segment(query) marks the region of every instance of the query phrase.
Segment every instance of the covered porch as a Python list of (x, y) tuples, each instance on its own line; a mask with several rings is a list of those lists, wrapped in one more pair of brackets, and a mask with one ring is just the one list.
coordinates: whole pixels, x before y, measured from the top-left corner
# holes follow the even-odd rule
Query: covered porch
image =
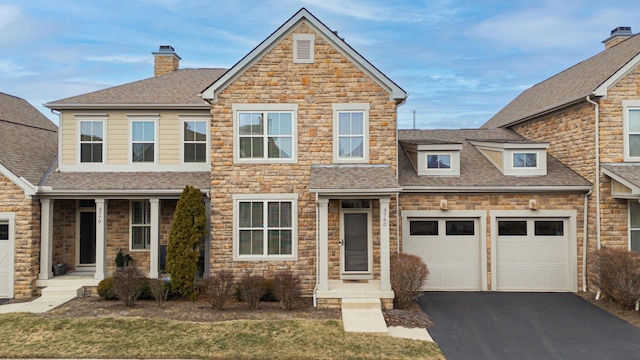
[(318, 165), (311, 168), (311, 192), (316, 194), (317, 258), (317, 272), (314, 296), (319, 307), (338, 307), (343, 299), (380, 299), (384, 308), (391, 308), (394, 294), (391, 288), (390, 273), (390, 257), (392, 251), (397, 251), (396, 199), (400, 188), (391, 167), (374, 165)]

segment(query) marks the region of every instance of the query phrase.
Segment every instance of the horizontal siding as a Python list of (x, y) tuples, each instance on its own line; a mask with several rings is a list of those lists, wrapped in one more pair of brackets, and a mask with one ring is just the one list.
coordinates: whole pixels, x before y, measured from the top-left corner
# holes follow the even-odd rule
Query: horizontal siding
[(63, 129), (62, 134), (62, 146), (60, 159), (62, 164), (76, 164), (76, 123), (75, 118), (73, 113), (62, 112), (60, 129)]
[(161, 164), (181, 164), (179, 147), (181, 142), (180, 139), (180, 125), (179, 114), (176, 112), (163, 112), (159, 122), (159, 146), (158, 150), (159, 162)]

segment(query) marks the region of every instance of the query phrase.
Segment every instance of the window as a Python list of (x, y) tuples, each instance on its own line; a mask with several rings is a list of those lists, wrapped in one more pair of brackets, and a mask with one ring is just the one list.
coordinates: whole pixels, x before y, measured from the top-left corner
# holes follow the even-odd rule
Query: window
[(8, 222), (4, 221), (0, 221), (0, 241), (8, 241), (9, 239), (9, 226)]
[(534, 230), (535, 236), (564, 236), (564, 221), (535, 221)]
[(537, 168), (537, 153), (513, 153), (513, 168)]
[(314, 44), (315, 36), (312, 34), (293, 34), (293, 63), (314, 63)]
[(297, 196), (286, 194), (282, 195), (234, 195), (235, 234), (236, 260), (294, 260), (297, 256)]
[(156, 135), (156, 122), (153, 120), (135, 120), (131, 122), (131, 151), (132, 156), (131, 159), (133, 163), (154, 163), (156, 156), (155, 157), (156, 147), (155, 143)]
[(151, 226), (150, 225), (151, 221), (150, 214), (150, 203), (147, 201), (131, 201), (131, 230), (130, 234), (131, 238), (131, 250), (145, 250), (150, 249)]
[(438, 236), (438, 220), (432, 220), (430, 221), (410, 221), (410, 235), (423, 235), (423, 236), (427, 235)]
[(451, 169), (451, 156), (442, 154), (427, 154), (427, 169)]
[(474, 221), (470, 220), (459, 220), (455, 221), (446, 221), (446, 235), (471, 236), (475, 234), (475, 230)]
[(103, 163), (103, 143), (104, 139), (103, 130), (103, 121), (80, 121), (80, 163)]
[(236, 135), (236, 140), (234, 148), (235, 161), (242, 162), (292, 163), (297, 161), (296, 153), (297, 147), (296, 111), (298, 106), (294, 104), (233, 104), (234, 112), (236, 119), (236, 127), (234, 131)]
[(626, 109), (627, 121), (627, 158), (635, 158), (634, 160), (640, 159), (640, 108), (632, 108)]
[(628, 205), (629, 203), (629, 249), (635, 251), (640, 252), (640, 203), (636, 200), (629, 200)]
[(369, 141), (368, 136), (369, 127), (368, 122), (368, 116), (369, 104), (350, 104), (333, 104), (334, 113), (334, 161), (351, 163), (356, 162), (368, 162), (369, 151), (368, 146)]
[(183, 123), (183, 163), (203, 163), (207, 162), (207, 121), (184, 120)]
[(371, 207), (371, 201), (368, 199), (344, 199), (346, 200), (341, 200), (341, 208), (346, 209), (370, 209)]
[(527, 236), (527, 221), (498, 221), (498, 236)]

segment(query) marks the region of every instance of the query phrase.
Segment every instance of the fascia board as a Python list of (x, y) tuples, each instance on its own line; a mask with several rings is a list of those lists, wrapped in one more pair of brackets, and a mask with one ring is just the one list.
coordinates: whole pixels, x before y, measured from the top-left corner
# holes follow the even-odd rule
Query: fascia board
[(593, 91), (593, 95), (597, 96), (606, 97), (607, 95), (608, 89), (616, 83), (627, 74), (637, 66), (640, 62), (640, 52), (628, 62), (611, 76), (604, 82)]

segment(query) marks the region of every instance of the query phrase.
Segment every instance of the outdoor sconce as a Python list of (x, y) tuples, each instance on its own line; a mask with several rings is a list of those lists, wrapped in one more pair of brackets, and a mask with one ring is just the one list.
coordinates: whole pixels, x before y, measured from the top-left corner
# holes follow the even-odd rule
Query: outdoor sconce
[(530, 199), (529, 202), (529, 209), (534, 210), (538, 209), (537, 208), (537, 203), (536, 199)]
[(132, 257), (128, 254), (127, 253), (124, 257), (125, 265), (127, 267), (129, 267), (129, 263), (133, 261)]
[(448, 210), (448, 203), (446, 199), (441, 199), (440, 202), (440, 209), (443, 210)]

